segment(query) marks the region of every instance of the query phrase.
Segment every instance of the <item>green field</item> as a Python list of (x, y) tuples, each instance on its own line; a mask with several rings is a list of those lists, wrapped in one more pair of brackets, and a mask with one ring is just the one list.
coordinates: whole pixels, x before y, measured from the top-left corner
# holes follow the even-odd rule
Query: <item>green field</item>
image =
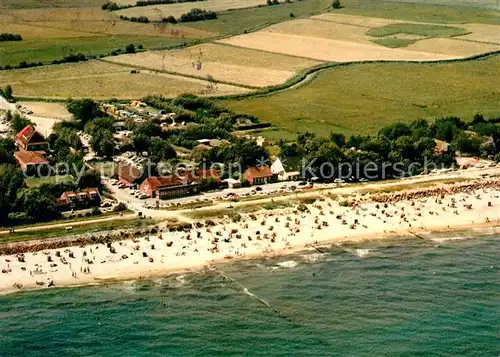
[(239, 34), (247, 31), (251, 31), (273, 24), (292, 19), (291, 14), (295, 15), (295, 18), (308, 17), (328, 9), (332, 2), (331, 0), (304, 0), (291, 3), (282, 2), (279, 6), (266, 6), (242, 9), (236, 9), (218, 13), (218, 18), (214, 20), (186, 23), (182, 25), (190, 27), (221, 34), (222, 35), (235, 34)]
[[(380, 127), (396, 121), (408, 122), (420, 118), (434, 119), (443, 116), (459, 116), (466, 120), (472, 119), (474, 114), (481, 113), (487, 117), (500, 116), (500, 88), (498, 84), (498, 74), (500, 70), (500, 55), (484, 59), (464, 62), (433, 64), (390, 63), (356, 64), (336, 67), (320, 72), (314, 80), (300, 87), (273, 94), (237, 100), (225, 100), (220, 103), (235, 111), (257, 115), (261, 121), (270, 122), (282, 130), (268, 132), (272, 138), (293, 139), (298, 132), (308, 131), (327, 136), (332, 131), (340, 132), (347, 135), (358, 134), (375, 134)], [(260, 134), (267, 136), (265, 131)]]
[(71, 38), (55, 38), (35, 40), (25, 40), (17, 42), (3, 42), (0, 48), (0, 66), (11, 65), (18, 65), (21, 61), (32, 62), (50, 62), (56, 59), (60, 59), (73, 53), (83, 53), (86, 55), (109, 55), (111, 51), (118, 49), (124, 51), (126, 46), (132, 42), (135, 46), (142, 45), (146, 49), (153, 49), (170, 47), (179, 45), (185, 42), (183, 39), (177, 38), (146, 36), (117, 35), (113, 36), (95, 36)]
[(374, 37), (382, 37), (400, 34), (405, 34), (432, 37), (448, 37), (464, 35), (468, 33), (468, 31), (458, 27), (444, 26), (420, 24), (406, 23), (400, 23), (396, 24), (391, 24), (376, 28), (370, 29), (367, 34)]
[(33, 187), (37, 187), (43, 184), (69, 183), (74, 183), (74, 179), (71, 175), (67, 175), (63, 176), (59, 175), (60, 176), (51, 176), (44, 178), (27, 178), (25, 179), (25, 183), (28, 187), (32, 188)]
[(372, 40), (371, 42), (390, 48), (398, 48), (405, 47), (415, 42), (416, 42), (416, 40), (397, 38), (379, 38), (381, 39)]
[[(481, 7), (469, 5), (470, 6), (456, 6), (457, 1), (435, 1), (439, 4), (433, 4), (428, 1), (401, 2), (391, 1), (357, 0), (342, 0), (343, 8), (335, 11), (340, 13), (393, 19), (440, 23), (466, 23), (471, 22), (489, 24), (499, 24), (500, 11), (498, 9), (498, 5), (494, 8)], [(493, 5), (491, 1), (476, 1), (476, 2), (489, 5)], [(442, 5), (438, 3), (445, 3), (450, 5)]]

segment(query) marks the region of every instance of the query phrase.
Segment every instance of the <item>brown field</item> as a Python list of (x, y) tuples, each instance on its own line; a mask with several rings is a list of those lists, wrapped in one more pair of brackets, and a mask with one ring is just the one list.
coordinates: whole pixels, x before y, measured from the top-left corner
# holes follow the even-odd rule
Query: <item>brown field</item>
[(466, 28), (473, 33), (466, 35), (458, 37), (464, 39), (481, 42), (487, 42), (491, 43), (500, 44), (500, 31), (499, 26), (482, 24), (466, 24), (462, 26)]
[(409, 22), (405, 21), (389, 19), (370, 17), (351, 15), (336, 13), (325, 13), (315, 16), (311, 17), (311, 19), (314, 19), (342, 24), (344, 24), (368, 28), (373, 28), (380, 27), (396, 23)]
[(358, 26), (332, 22), (320, 21), (311, 18), (309, 19), (301, 19), (285, 22), (265, 28), (265, 32), (281, 34), (304, 36), (318, 38), (323, 38), (327, 39), (349, 41), (370, 44), (371, 37), (367, 36), (365, 33), (368, 29)]
[(73, 77), (78, 78), (84, 76), (100, 75), (106, 73), (122, 73), (130, 70), (125, 67), (106, 63), (94, 60), (89, 62), (56, 65), (44, 67), (37, 67), (26, 69), (22, 69), (6, 71), (0, 71), (0, 85), (23, 83), (42, 81), (53, 80), (56, 78), (64, 78)]
[(159, 94), (167, 96), (175, 96), (187, 92), (200, 95), (221, 95), (246, 92), (247, 89), (228, 85), (218, 84), (214, 85), (206, 81), (170, 75), (158, 74), (148, 71), (142, 71), (136, 74), (130, 74), (132, 68), (98, 61), (90, 61), (86, 63), (42, 67), (4, 72), (0, 72), (0, 86), (8, 83), (12, 85), (15, 96), (36, 98), (40, 97), (57, 99), (91, 97), (96, 99), (117, 98), (121, 99), (140, 98), (148, 94)]
[(457, 38), (432, 38), (418, 41), (405, 48), (412, 51), (431, 51), (435, 53), (442, 53), (440, 54), (468, 57), (477, 54), (500, 50), (500, 45), (494, 45), (460, 40)]
[(429, 52), (422, 52), (410, 51), (399, 49), (392, 49), (374, 44), (364, 44), (360, 43), (302, 36), (271, 33), (261, 31), (255, 33), (233, 37), (219, 42), (243, 47), (262, 50), (272, 52), (334, 62), (343, 62), (377, 60), (423, 61), (438, 60), (455, 58), (457, 56), (446, 55)]
[(30, 24), (0, 23), (0, 33), (11, 33), (22, 34), (23, 39), (27, 40), (40, 38), (44, 39), (51, 38), (70, 38), (86, 36), (94, 36), (94, 34), (87, 32), (76, 31), (56, 28), (39, 26), (38, 25)]
[(189, 2), (176, 4), (154, 5), (139, 7), (135, 7), (117, 11), (116, 14), (131, 17), (145, 16), (148, 17), (150, 21), (158, 21), (165, 17), (171, 15), (177, 18), (183, 14), (189, 12), (192, 8), (197, 8), (219, 12), (224, 10), (253, 7), (266, 4), (265, 0), (207, 0), (209, 1), (195, 2)]
[(163, 51), (152, 51), (129, 55), (124, 55), (106, 58), (107, 61), (158, 70), (180, 73), (193, 76), (202, 77), (210, 76), (219, 81), (236, 83), (248, 86), (259, 87), (281, 84), (294, 75), (297, 71), (320, 64), (319, 61), (293, 57), (224, 45), (216, 44), (204, 44), (179, 50)]
[[(9, 10), (0, 15), (0, 27), (3, 31), (20, 33), (28, 38), (39, 32), (43, 33), (44, 38), (50, 37), (55, 38), (103, 35), (135, 35), (184, 38), (190, 39), (195, 38), (205, 38), (211, 36), (210, 32), (180, 25), (173, 26), (168, 24), (145, 24), (119, 20), (117, 13), (103, 11), (99, 8), (58, 8), (53, 9)], [(17, 26), (17, 31), (6, 30)]]
[(65, 105), (61, 103), (43, 102), (30, 102), (32, 101), (22, 102), (23, 101), (16, 103), (28, 108), (33, 111), (33, 115), (39, 117), (45, 118), (62, 119), (67, 119), (72, 117), (72, 114), (68, 112)]
[[(368, 30), (402, 22), (398, 21), (330, 13), (309, 18), (290, 21), (274, 25), (257, 32), (220, 40), (219, 42), (242, 47), (327, 61), (341, 62), (377, 60), (426, 61), (468, 57), (477, 54), (498, 50), (500, 46), (461, 40), (462, 36), (450, 38), (426, 38), (418, 33), (410, 34), (401, 33), (386, 37), (396, 39), (415, 40), (415, 43), (403, 48), (389, 48), (372, 42), (377, 38), (367, 35)], [(471, 36), (482, 37), (494, 40), (500, 32), (500, 26), (472, 24), (463, 31), (477, 31), (462, 37)]]

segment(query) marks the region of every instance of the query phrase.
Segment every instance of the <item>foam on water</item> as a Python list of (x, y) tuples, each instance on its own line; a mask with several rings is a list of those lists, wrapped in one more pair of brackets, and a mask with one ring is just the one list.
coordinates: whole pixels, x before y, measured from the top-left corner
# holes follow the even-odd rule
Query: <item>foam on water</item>
[(374, 250), (370, 249), (353, 249), (355, 250), (351, 251), (353, 254), (360, 258), (365, 258), (369, 256)]
[(284, 268), (294, 268), (299, 265), (299, 263), (295, 261), (291, 260), (289, 261), (288, 261), (277, 263), (278, 266)]
[(320, 261), (325, 261), (329, 255), (325, 253), (313, 253), (311, 254), (305, 254), (300, 256), (307, 262), (310, 263), (312, 263)]

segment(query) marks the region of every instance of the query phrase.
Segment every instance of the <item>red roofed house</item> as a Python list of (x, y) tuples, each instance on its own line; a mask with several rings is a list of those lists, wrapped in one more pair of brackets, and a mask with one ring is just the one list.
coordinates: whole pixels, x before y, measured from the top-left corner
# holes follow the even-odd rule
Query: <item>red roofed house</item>
[(269, 166), (262, 166), (260, 167), (252, 167), (247, 169), (243, 174), (243, 178), (248, 181), (251, 185), (255, 185), (264, 184), (275, 180), (277, 176), (273, 174)]
[(48, 161), (41, 153), (37, 152), (21, 150), (14, 152), (14, 156), (21, 169), (26, 173), (30, 175), (50, 175), (51, 169)]
[(176, 176), (172, 175), (168, 176), (155, 176), (146, 178), (138, 188), (144, 193), (153, 198), (157, 197), (163, 199), (198, 193), (200, 190), (200, 184), (203, 179), (213, 179), (220, 185), (222, 182), (217, 171), (213, 170), (197, 170), (194, 175), (190, 171), (181, 176)]
[(144, 174), (142, 168), (136, 166), (130, 163), (123, 161), (119, 161), (115, 168), (115, 174), (119, 181), (129, 186), (138, 183), (142, 178)]
[(78, 209), (83, 209), (99, 205), (101, 201), (101, 197), (97, 188), (87, 188), (79, 192), (68, 191), (63, 193), (57, 201), (57, 205), (61, 211), (71, 210)]
[(199, 189), (199, 185), (189, 176), (184, 177), (172, 176), (154, 176), (146, 178), (140, 186), (140, 190), (149, 196), (153, 198), (157, 197), (161, 199), (197, 193)]
[(15, 139), (16, 146), (21, 150), (32, 151), (44, 151), (48, 150), (48, 143), (43, 136), (30, 125), (29, 124), (18, 133), (16, 134)]

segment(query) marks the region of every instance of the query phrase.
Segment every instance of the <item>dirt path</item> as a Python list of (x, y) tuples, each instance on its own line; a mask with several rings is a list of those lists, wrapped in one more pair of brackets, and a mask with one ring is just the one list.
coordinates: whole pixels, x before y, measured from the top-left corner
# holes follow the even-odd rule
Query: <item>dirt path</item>
[[(98, 219), (89, 220), (81, 221), (77, 221), (64, 223), (50, 224), (38, 226), (21, 228), (15, 228), (15, 233), (24, 232), (31, 232), (41, 230), (46, 230), (50, 229), (71, 227), (88, 225), (91, 224), (104, 222), (108, 221), (133, 219), (137, 216), (134, 214), (128, 214), (121, 216), (115, 216)], [(9, 230), (1, 230), (0, 235), (10, 234)]]

